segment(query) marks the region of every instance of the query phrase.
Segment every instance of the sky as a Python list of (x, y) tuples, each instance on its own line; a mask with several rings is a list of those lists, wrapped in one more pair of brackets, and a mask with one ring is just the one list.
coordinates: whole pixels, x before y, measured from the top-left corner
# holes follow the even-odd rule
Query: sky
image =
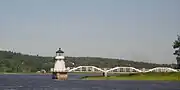
[(173, 43), (177, 38), (177, 34), (180, 33), (180, 0), (0, 0), (0, 49), (5, 50), (10, 50), (27, 54), (46, 56), (55, 56), (55, 53), (58, 48), (62, 48), (64, 51), (66, 56), (72, 56), (79, 57), (77, 56), (88, 57), (94, 57), (117, 58), (154, 63), (176, 63), (175, 55), (174, 57), (173, 53), (174, 51), (172, 47)]

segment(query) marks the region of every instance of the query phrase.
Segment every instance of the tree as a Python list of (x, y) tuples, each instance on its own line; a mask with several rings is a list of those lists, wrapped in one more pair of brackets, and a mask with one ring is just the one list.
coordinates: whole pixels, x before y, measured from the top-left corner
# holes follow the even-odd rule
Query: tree
[[(55, 57), (46, 57), (33, 55), (29, 55), (25, 54), (17, 53), (10, 51), (0, 51), (0, 72), (36, 72), (41, 70), (45, 70), (48, 72), (50, 72), (50, 68), (53, 68), (54, 66), (55, 61), (53, 58)], [(66, 67), (71, 67), (84, 66), (88, 65), (89, 66), (94, 66), (102, 68), (110, 68), (118, 66), (126, 66), (131, 65), (132, 67), (139, 68), (145, 68), (150, 69), (154, 67), (170, 67), (170, 65), (166, 64), (167, 65), (161, 64), (157, 64), (141, 62), (137, 62), (128, 60), (123, 60), (107, 58), (95, 57), (74, 57), (66, 56), (65, 63), (66, 61)]]
[(173, 47), (175, 50), (175, 52), (173, 54), (177, 56), (176, 58), (177, 62), (177, 67), (179, 70), (180, 66), (180, 36), (178, 35), (177, 34), (178, 39), (174, 41), (173, 46)]

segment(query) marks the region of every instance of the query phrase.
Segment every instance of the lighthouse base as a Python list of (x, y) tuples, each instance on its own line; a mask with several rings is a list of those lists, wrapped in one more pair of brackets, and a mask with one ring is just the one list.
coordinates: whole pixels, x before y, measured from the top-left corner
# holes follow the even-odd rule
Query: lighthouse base
[(68, 79), (68, 75), (67, 72), (53, 72), (52, 75), (52, 79), (63, 80), (67, 80)]

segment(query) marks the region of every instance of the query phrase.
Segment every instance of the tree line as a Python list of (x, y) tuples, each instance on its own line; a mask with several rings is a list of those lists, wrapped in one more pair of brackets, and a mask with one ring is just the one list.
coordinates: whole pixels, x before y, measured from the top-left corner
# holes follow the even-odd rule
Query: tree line
[[(54, 57), (46, 57), (35, 55), (28, 55), (14, 52), (10, 51), (0, 51), (0, 72), (36, 72), (43, 69), (47, 71), (48, 73), (50, 70), (50, 68), (53, 68), (55, 62)], [(103, 68), (110, 68), (118, 66), (129, 66), (137, 68), (151, 68), (164, 66), (167, 67), (171, 67), (171, 65), (165, 64), (145, 63), (147, 62), (137, 62), (128, 60), (116, 59), (107, 58), (93, 57), (72, 57), (66, 56), (65, 62), (67, 67), (76, 67), (82, 65), (89, 65), (98, 67)]]

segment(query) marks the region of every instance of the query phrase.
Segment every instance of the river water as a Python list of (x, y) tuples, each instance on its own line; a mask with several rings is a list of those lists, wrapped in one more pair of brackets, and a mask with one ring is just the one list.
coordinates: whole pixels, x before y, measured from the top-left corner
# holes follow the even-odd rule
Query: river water
[(0, 90), (180, 90), (180, 82), (176, 81), (170, 82), (172, 81), (127, 81), (109, 80), (79, 80), (80, 77), (85, 76), (82, 74), (70, 74), (69, 76), (69, 80), (63, 81), (52, 80), (51, 77), (51, 75), (0, 75)]

